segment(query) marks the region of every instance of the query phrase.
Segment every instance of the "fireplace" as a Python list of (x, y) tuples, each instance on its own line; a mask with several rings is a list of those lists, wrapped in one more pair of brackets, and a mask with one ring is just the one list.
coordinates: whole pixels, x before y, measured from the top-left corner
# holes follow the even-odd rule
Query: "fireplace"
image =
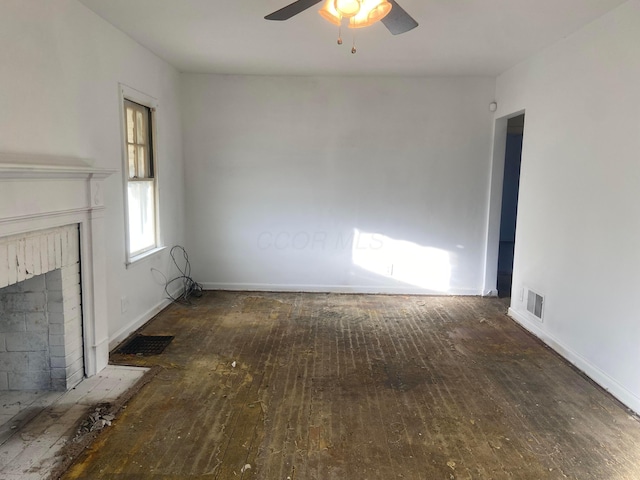
[(0, 343), (0, 390), (66, 390), (76, 385), (84, 377), (84, 355), (82, 329), (79, 234), (78, 225), (72, 225), (0, 238), (0, 252), (7, 252), (8, 258), (1, 261), (11, 267), (9, 286), (0, 290), (0, 335), (4, 341)]
[(108, 334), (106, 308), (103, 181), (112, 171), (91, 167), (87, 161), (70, 158), (0, 154), (0, 390), (66, 390), (72, 388), (85, 376), (92, 376), (104, 368), (108, 361)]

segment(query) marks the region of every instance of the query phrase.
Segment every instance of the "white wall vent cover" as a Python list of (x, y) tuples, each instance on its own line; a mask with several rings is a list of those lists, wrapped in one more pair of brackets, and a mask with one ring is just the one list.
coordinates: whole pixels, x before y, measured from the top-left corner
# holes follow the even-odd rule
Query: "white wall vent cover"
[(544, 297), (537, 293), (531, 290), (528, 290), (527, 305), (527, 311), (533, 315), (537, 318), (541, 320), (543, 319), (543, 313)]

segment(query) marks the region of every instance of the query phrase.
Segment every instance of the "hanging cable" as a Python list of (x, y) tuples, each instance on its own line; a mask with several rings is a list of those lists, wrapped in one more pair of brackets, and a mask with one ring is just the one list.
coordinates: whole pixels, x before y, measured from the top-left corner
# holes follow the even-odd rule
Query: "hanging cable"
[[(202, 297), (203, 290), (202, 286), (191, 278), (191, 267), (186, 249), (179, 245), (171, 247), (170, 253), (173, 263), (180, 274), (176, 277), (169, 280), (163, 273), (156, 269), (151, 269), (161, 274), (165, 281), (164, 290), (168, 299), (175, 303), (191, 305), (190, 297)], [(170, 286), (177, 282), (182, 282), (181, 294), (176, 297), (170, 293)], [(181, 252), (184, 260), (184, 264), (182, 267), (176, 258), (176, 251)]]

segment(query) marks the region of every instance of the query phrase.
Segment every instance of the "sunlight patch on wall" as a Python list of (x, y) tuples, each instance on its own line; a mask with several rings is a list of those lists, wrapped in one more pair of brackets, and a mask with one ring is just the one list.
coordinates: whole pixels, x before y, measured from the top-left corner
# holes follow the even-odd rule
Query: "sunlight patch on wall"
[(441, 249), (423, 246), (407, 241), (394, 239), (381, 234), (364, 232), (354, 229), (352, 252), (352, 258), (353, 264), (370, 272), (421, 288), (445, 293), (450, 289), (451, 271), (451, 261), (449, 252)]

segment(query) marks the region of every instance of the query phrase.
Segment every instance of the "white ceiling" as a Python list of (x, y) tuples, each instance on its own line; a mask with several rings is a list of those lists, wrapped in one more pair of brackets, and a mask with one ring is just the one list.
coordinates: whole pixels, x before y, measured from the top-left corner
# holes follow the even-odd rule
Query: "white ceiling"
[(320, 4), (284, 22), (263, 20), (264, 16), (292, 2), (285, 0), (79, 0), (86, 6), (183, 72), (308, 75), (496, 75), (575, 31), (627, 0), (397, 0), (420, 24), (419, 28), (394, 37), (380, 24), (357, 31), (356, 43), (358, 50), (356, 55), (350, 54), (352, 29), (343, 33), (344, 45), (336, 46), (337, 28), (324, 20), (317, 14)]

